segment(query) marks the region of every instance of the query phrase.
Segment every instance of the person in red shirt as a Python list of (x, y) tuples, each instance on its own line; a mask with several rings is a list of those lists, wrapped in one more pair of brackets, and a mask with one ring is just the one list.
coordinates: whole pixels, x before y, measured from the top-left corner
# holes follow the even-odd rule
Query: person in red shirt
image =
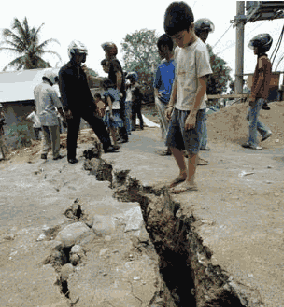
[(257, 144), (257, 131), (262, 135), (262, 142), (272, 135), (272, 133), (259, 119), (259, 115), (263, 105), (269, 94), (269, 90), (271, 77), (272, 73), (272, 66), (270, 61), (267, 56), (266, 52), (269, 51), (272, 45), (273, 39), (269, 34), (261, 34), (252, 38), (249, 43), (249, 48), (253, 50), (255, 55), (257, 55), (257, 62), (253, 77), (253, 82), (249, 99), (249, 107), (248, 114), (249, 128), (248, 139), (247, 143), (243, 144), (242, 147), (244, 148), (256, 150), (260, 150), (263, 148)]

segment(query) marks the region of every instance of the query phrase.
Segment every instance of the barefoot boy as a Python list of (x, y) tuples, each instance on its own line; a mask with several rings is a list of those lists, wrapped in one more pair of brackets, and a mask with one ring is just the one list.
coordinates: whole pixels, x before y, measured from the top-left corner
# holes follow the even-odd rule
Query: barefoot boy
[[(165, 112), (167, 117), (170, 121), (168, 133), (166, 139), (166, 146), (170, 147), (177, 163), (179, 170), (179, 175), (171, 184), (171, 192), (178, 193), (195, 190), (197, 189), (194, 180), (198, 155), (202, 133), (202, 126), (205, 116), (205, 108), (206, 76), (212, 72), (209, 62), (209, 58), (206, 46), (194, 33), (194, 18), (190, 7), (185, 2), (173, 2), (166, 10), (164, 17), (164, 29), (167, 35), (171, 36), (178, 46), (175, 51), (176, 75), (171, 96), (168, 107)], [(185, 149), (188, 153), (188, 159), (184, 158), (183, 152)]]

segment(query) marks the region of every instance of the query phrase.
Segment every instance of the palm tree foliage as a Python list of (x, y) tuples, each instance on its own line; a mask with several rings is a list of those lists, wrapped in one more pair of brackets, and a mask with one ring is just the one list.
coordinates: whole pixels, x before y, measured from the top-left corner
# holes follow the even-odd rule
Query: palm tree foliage
[(6, 65), (3, 70), (5, 71), (9, 66), (13, 66), (17, 68), (17, 70), (24, 69), (43, 68), (50, 67), (49, 63), (42, 59), (42, 55), (46, 53), (55, 54), (61, 59), (60, 55), (54, 51), (50, 51), (44, 50), (49, 43), (54, 42), (60, 44), (57, 40), (52, 38), (39, 43), (39, 33), (44, 23), (41, 24), (37, 29), (34, 27), (30, 28), (28, 24), (27, 18), (25, 17), (22, 23), (15, 17), (12, 24), (12, 30), (5, 28), (2, 33), (4, 40), (0, 44), (0, 46), (5, 46), (0, 48), (0, 51), (6, 50), (16, 54), (18, 57)]

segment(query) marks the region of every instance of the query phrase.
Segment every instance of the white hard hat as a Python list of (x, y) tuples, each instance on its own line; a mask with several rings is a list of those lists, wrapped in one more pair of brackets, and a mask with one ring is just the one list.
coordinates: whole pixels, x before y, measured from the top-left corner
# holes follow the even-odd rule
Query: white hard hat
[(55, 79), (58, 79), (58, 74), (52, 71), (52, 70), (48, 70), (44, 72), (43, 78), (45, 78), (49, 80), (52, 84), (52, 85), (56, 83), (57, 80)]
[(77, 40), (74, 40), (69, 44), (68, 49), (68, 55), (70, 59), (71, 59), (74, 54), (79, 53), (77, 54), (83, 53), (87, 55), (88, 53), (88, 51), (84, 44)]

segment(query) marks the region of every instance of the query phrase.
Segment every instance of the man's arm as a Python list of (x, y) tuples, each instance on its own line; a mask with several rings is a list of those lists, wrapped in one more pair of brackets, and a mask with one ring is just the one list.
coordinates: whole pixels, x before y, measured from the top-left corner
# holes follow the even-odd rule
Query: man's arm
[[(66, 109), (68, 109), (69, 108), (68, 103), (68, 89), (67, 82), (68, 84), (67, 75), (63, 72), (59, 72), (59, 87), (61, 95), (63, 108)], [(70, 84), (69, 85), (70, 87)]]
[(170, 99), (168, 106), (169, 107), (174, 107), (176, 105), (177, 101), (177, 82), (175, 78), (173, 85)]
[(116, 77), (116, 84), (115, 84), (118, 91), (120, 92), (122, 81), (122, 69), (120, 63), (117, 59), (115, 59), (110, 62), (110, 71), (113, 71), (115, 73)]
[(170, 100), (167, 109), (165, 111), (165, 117), (168, 119), (166, 120), (171, 120), (171, 116), (173, 109), (176, 104), (177, 100), (177, 82), (175, 78), (173, 85)]
[(52, 101), (53, 101), (54, 105), (57, 109), (60, 115), (64, 118), (65, 118), (63, 109), (62, 104), (55, 90), (52, 89), (50, 93)]
[(159, 94), (158, 89), (156, 88), (154, 88), (154, 93), (155, 97), (160, 97), (158, 96)]
[(161, 75), (159, 67), (157, 68), (159, 69), (157, 69), (155, 78), (153, 86), (154, 88), (154, 93), (155, 97), (159, 98), (163, 95), (160, 93), (159, 94), (159, 89), (161, 86), (162, 81), (161, 80)]
[(112, 104), (110, 96), (107, 96), (106, 100), (108, 105), (109, 109), (110, 116), (113, 116), (112, 111)]
[(120, 71), (119, 71), (117, 72), (116, 73), (116, 78), (117, 82), (116, 87), (117, 85), (117, 90), (120, 92), (122, 80), (122, 75)]
[(61, 107), (57, 109), (59, 110), (58, 111), (62, 117), (63, 118), (65, 118), (63, 108)]
[(193, 107), (191, 111), (192, 116), (196, 116), (197, 113), (200, 108), (201, 105), (204, 97), (206, 93), (206, 76), (199, 78), (198, 79), (198, 86), (195, 98), (195, 103), (194, 101)]

